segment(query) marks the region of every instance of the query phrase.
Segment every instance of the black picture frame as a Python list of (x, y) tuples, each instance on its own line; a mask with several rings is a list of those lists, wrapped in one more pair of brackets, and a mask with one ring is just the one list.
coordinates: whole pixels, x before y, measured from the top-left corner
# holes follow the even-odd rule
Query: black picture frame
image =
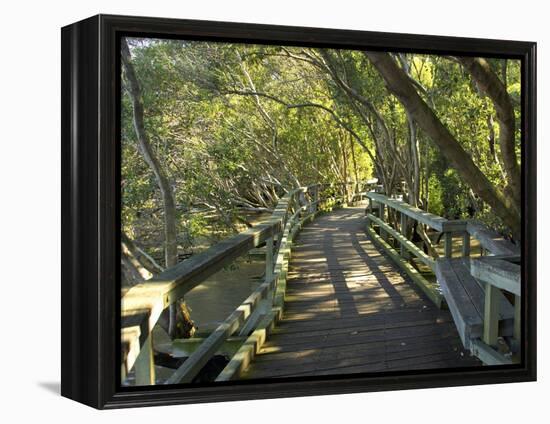
[[(536, 147), (536, 43), (526, 42), (281, 26), (123, 16), (98, 15), (62, 28), (62, 141), (62, 395), (96, 408), (113, 408), (343, 393), (531, 381), (536, 380), (536, 237)], [(440, 370), (329, 377), (305, 380), (257, 381), (187, 387), (181, 386), (121, 388), (119, 382), (119, 296), (118, 285), (120, 257), (119, 247), (120, 209), (119, 195), (120, 165), (119, 139), (120, 85), (119, 41), (123, 35), (308, 46), (510, 58), (521, 59), (522, 73), (522, 282), (523, 359), (519, 365), (480, 368), (456, 371)]]

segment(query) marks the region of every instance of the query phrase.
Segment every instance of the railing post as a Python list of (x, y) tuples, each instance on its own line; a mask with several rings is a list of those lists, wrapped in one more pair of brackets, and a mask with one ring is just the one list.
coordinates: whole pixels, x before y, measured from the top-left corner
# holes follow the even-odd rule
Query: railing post
[(318, 211), (319, 202), (318, 204), (319, 198), (319, 186), (318, 184), (314, 186), (312, 196), (314, 204), (313, 205), (312, 212), (314, 213)]
[(464, 231), (463, 233), (462, 240), (462, 256), (465, 257), (469, 257), (470, 255), (470, 235), (468, 231)]
[(137, 357), (134, 365), (136, 385), (140, 386), (145, 385), (155, 385), (155, 373), (152, 343), (152, 334), (150, 333), (147, 337)]
[(498, 325), (499, 321), (498, 316), (498, 306), (500, 290), (488, 283), (485, 283), (485, 296), (484, 313), (483, 336), (483, 341), (490, 346), (496, 346), (498, 337)]
[[(266, 264), (265, 281), (271, 281), (272, 278), (274, 278), (274, 240), (273, 236), (267, 239), (266, 244)], [(266, 314), (271, 307), (273, 300), (273, 295), (276, 288), (278, 284), (273, 284), (274, 289), (269, 289), (266, 296), (266, 300), (262, 308), (258, 308), (260, 312)], [(280, 231), (278, 237), (280, 242), (282, 241), (283, 231)]]
[(444, 238), (444, 243), (445, 241), (444, 248), (444, 254), (446, 258), (451, 258), (452, 256), (453, 239), (453, 235), (450, 231), (445, 233)]
[[(407, 217), (404, 213), (400, 213), (400, 217), (401, 233), (406, 239), (407, 237)], [(407, 259), (407, 249), (406, 249), (404, 244), (402, 242), (401, 244), (400, 251), (401, 257)]]
[(265, 281), (269, 281), (273, 276), (273, 235), (266, 240), (266, 262)]
[[(385, 206), (384, 204), (380, 202), (379, 205), (379, 218), (383, 221), (385, 222)], [(387, 236), (385, 231), (381, 228), (380, 229), (380, 235), (385, 241), (387, 237)]]

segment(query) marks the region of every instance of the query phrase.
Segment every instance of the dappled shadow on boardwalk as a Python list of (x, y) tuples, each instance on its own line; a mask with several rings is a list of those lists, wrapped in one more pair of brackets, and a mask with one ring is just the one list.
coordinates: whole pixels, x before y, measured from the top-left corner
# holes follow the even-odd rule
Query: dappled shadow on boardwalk
[(334, 246), (335, 241), (337, 241), (337, 236), (326, 232), (323, 237), (323, 244), (326, 255), (326, 268), (329, 275), (329, 280), (333, 287), (334, 291), (334, 295), (337, 305), (337, 310), (339, 311), (342, 318), (357, 317), (358, 313), (353, 296), (353, 294), (347, 286), (345, 275), (343, 271), (344, 267), (339, 263), (338, 256), (335, 255)]
[(401, 274), (389, 259), (378, 251), (363, 231), (364, 208), (346, 208), (321, 217), (303, 229), (293, 250), (288, 277), (284, 317), (267, 341), (253, 363), (244, 373), (243, 378), (282, 377), (413, 369), (446, 368), (477, 365), (477, 361), (463, 353), (459, 338), (449, 313), (438, 309), (405, 276)]

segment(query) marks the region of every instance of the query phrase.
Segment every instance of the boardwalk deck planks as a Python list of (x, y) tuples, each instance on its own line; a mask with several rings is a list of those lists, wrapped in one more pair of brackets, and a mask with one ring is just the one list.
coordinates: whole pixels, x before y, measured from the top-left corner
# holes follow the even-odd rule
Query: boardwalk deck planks
[(450, 368), (480, 365), (479, 361), (464, 351), (450, 312), (438, 309), (392, 261), (375, 247), (364, 232), (364, 208), (353, 207), (339, 210), (319, 218), (304, 228), (294, 246), (289, 268), (284, 315), (247, 368), (241, 373), (241, 378), (253, 378), (303, 376), (403, 370), (414, 368)]

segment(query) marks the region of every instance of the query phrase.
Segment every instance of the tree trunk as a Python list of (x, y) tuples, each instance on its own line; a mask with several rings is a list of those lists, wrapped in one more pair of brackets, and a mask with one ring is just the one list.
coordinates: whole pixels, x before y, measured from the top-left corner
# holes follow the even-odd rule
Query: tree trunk
[[(150, 143), (148, 135), (145, 129), (144, 120), (144, 114), (141, 91), (131, 59), (131, 55), (126, 40), (121, 42), (121, 58), (127, 82), (127, 89), (132, 103), (133, 115), (133, 122), (139, 149), (154, 175), (161, 193), (164, 210), (164, 233), (165, 255), (165, 265), (167, 269), (176, 265), (178, 261), (176, 236), (177, 232), (176, 221), (176, 211), (174, 197), (170, 182), (155, 153)], [(173, 339), (176, 334), (176, 317), (178, 310), (177, 304), (174, 304), (169, 307), (169, 318), (168, 333)]]
[(123, 251), (126, 249), (131, 256), (139, 263), (139, 267), (143, 268), (145, 272), (140, 271), (141, 274), (148, 274), (148, 277), (143, 279), (148, 279), (153, 275), (162, 272), (163, 268), (156, 263), (153, 258), (152, 258), (140, 249), (130, 237), (125, 233), (121, 230), (121, 240)]
[(354, 144), (351, 135), (349, 137), (349, 143), (353, 166), (355, 181), (356, 187), (356, 191), (359, 192), (360, 190), (359, 183), (360, 183), (359, 179), (358, 170), (355, 153), (354, 150)]
[(124, 277), (122, 287), (133, 286), (142, 282), (150, 278), (151, 274), (144, 268), (139, 263), (136, 258), (132, 256), (128, 249), (122, 244), (121, 261), (122, 273)]
[(464, 180), (493, 210), (511, 230), (515, 238), (520, 239), (520, 216), (513, 201), (507, 198), (497, 190), (475, 164), (469, 155), (419, 95), (408, 77), (404, 72), (387, 53), (375, 52), (365, 52), (365, 54), (384, 79), (388, 88), (400, 101), (409, 112), (415, 121), (440, 149), (449, 162), (459, 173)]
[(521, 207), (521, 182), (520, 169), (516, 155), (515, 132), (515, 115), (513, 106), (504, 84), (490, 67), (489, 63), (483, 58), (460, 57), (458, 60), (470, 74), (480, 90), (490, 98), (495, 106), (497, 117), (499, 124), (499, 135), (498, 139), (503, 160), (503, 164), (507, 177), (508, 186), (507, 188), (514, 200), (514, 207), (519, 215)]

